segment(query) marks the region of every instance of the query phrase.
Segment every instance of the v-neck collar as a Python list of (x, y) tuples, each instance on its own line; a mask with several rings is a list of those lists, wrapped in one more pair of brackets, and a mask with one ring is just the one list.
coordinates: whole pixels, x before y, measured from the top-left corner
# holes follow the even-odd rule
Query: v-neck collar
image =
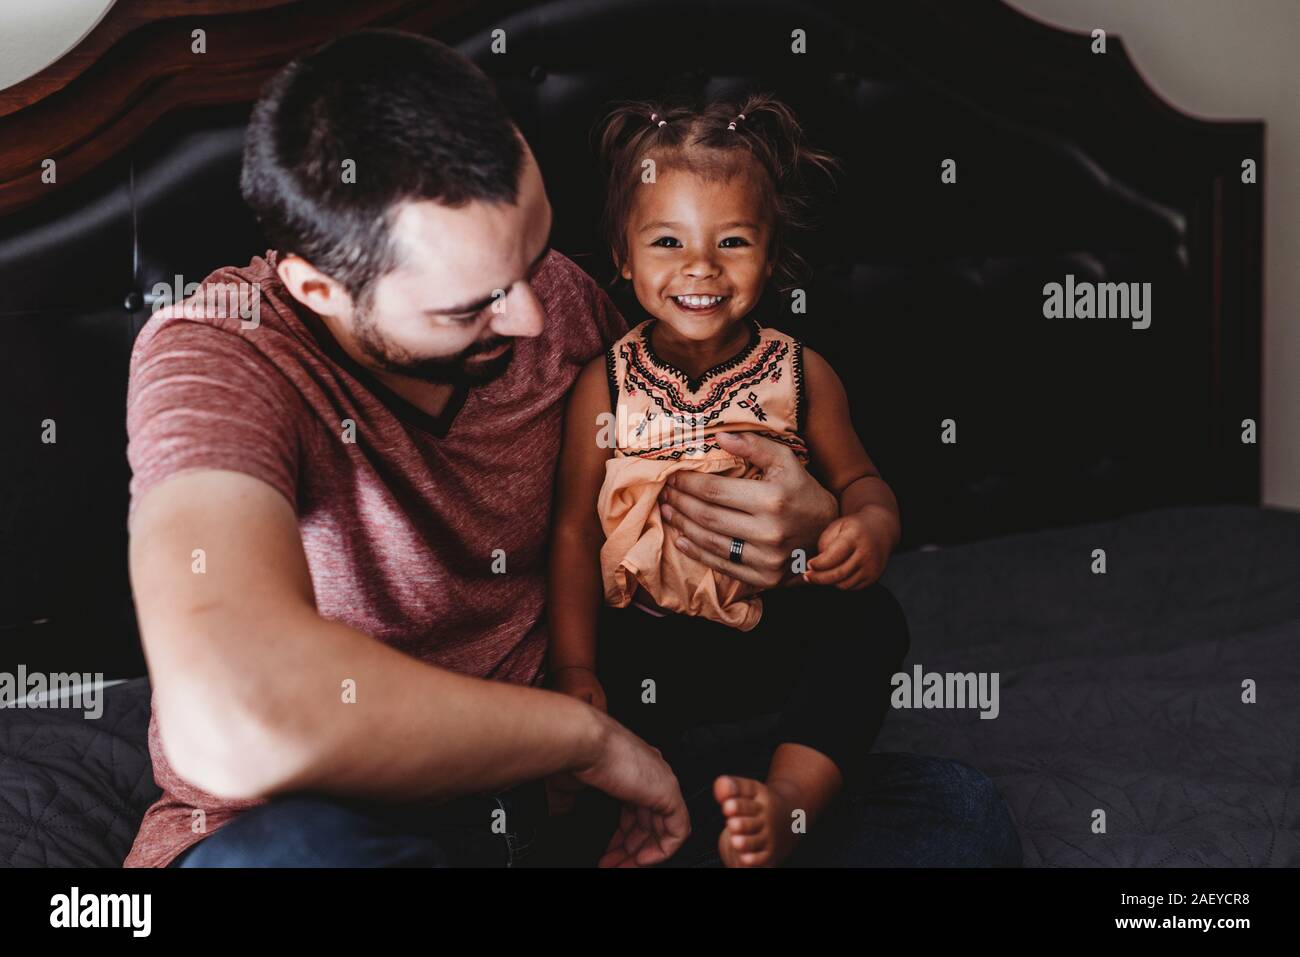
[(295, 311), (309, 331), (331, 358), (365, 385), (400, 421), (440, 439), (446, 436), (468, 397), (469, 386), (457, 385), (441, 413), (436, 416), (431, 415), (394, 391), (368, 369), (360, 364), (342, 348), (319, 316), (290, 297)]
[(693, 378), (678, 367), (660, 358), (653, 348), (650, 331), (660, 321), (656, 319), (649, 320), (641, 330), (641, 338), (647, 354), (654, 363), (684, 380), (689, 391), (693, 393), (698, 392), (705, 382), (714, 376), (730, 369), (744, 361), (760, 343), (760, 326), (754, 318), (750, 317), (746, 319), (750, 326), (750, 337), (746, 345), (732, 357), (706, 369), (698, 378)]

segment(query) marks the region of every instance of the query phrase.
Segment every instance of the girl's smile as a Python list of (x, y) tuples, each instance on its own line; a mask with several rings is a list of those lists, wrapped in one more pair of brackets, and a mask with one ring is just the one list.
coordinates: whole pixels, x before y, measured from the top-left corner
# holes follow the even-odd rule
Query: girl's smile
[(730, 298), (729, 296), (692, 294), (686, 295), (669, 296), (668, 301), (677, 309), (687, 322), (710, 317), (722, 310)]

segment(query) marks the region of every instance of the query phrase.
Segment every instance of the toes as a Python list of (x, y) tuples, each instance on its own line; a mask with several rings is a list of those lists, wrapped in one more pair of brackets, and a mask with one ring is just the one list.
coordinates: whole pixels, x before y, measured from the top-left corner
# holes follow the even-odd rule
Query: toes
[(716, 800), (721, 804), (725, 803), (728, 799), (739, 794), (739, 779), (729, 776), (720, 776), (714, 780), (713, 793)]
[(761, 815), (764, 807), (757, 801), (750, 799), (730, 798), (722, 803), (721, 810), (728, 817), (752, 817)]
[(726, 827), (729, 833), (736, 834), (755, 834), (762, 830), (764, 825), (764, 818), (759, 815), (736, 815), (727, 818)]
[(742, 843), (755, 840), (750, 837), (731, 834), (725, 830), (719, 836), (718, 847), (719, 855), (726, 868), (745, 868), (770, 866), (772, 859), (772, 849), (765, 845), (761, 847), (736, 847), (733, 842), (739, 839)]
[(742, 855), (766, 850), (768, 846), (766, 834), (752, 835), (730, 834), (728, 838), (728, 842), (734, 851), (738, 852)]
[(747, 798), (755, 798), (762, 792), (763, 784), (753, 779), (728, 775), (717, 777), (714, 784), (714, 795), (719, 804), (732, 797)]

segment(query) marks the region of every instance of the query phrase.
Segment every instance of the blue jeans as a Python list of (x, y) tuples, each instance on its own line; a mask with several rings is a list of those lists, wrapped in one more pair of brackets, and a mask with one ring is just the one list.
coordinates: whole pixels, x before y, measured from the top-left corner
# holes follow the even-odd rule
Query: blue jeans
[[(379, 804), (306, 794), (277, 798), (241, 814), (178, 857), (172, 867), (400, 867), (589, 866), (597, 860), (614, 829), (619, 809), (615, 802), (596, 790), (583, 791), (572, 814), (549, 819), (542, 782), (530, 782), (497, 795), (466, 797), (444, 804)], [(1021, 843), (1007, 809), (991, 780), (979, 771), (953, 760), (903, 753), (872, 753), (825, 814), (811, 825), (787, 864), (794, 866), (1020, 866)], [(721, 866), (715, 847), (724, 822), (711, 788), (718, 773), (763, 778), (775, 744), (779, 715), (769, 715), (740, 722), (692, 729), (684, 735), (678, 750), (664, 753), (675, 770), (690, 813), (692, 832), (685, 845), (664, 866)]]

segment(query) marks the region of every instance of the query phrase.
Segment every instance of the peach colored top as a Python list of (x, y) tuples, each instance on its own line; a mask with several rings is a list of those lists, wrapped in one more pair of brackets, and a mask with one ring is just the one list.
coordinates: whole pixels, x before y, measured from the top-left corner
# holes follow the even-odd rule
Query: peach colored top
[(760, 469), (721, 449), (715, 439), (719, 432), (755, 432), (790, 446), (802, 464), (808, 461), (807, 447), (799, 432), (802, 409), (802, 344), (789, 336), (748, 319), (752, 337), (738, 355), (694, 378), (655, 355), (649, 334), (655, 320), (644, 321), (614, 343), (607, 354), (615, 453), (608, 463), (597, 506), (606, 539), (600, 555), (605, 599), (613, 607), (626, 607), (639, 586), (660, 609), (711, 619), (746, 632), (756, 626), (763, 610), (758, 588), (716, 571), (681, 552), (674, 543), (678, 532), (662, 523), (657, 503), (665, 481), (674, 472), (686, 469), (747, 478), (761, 478)]

